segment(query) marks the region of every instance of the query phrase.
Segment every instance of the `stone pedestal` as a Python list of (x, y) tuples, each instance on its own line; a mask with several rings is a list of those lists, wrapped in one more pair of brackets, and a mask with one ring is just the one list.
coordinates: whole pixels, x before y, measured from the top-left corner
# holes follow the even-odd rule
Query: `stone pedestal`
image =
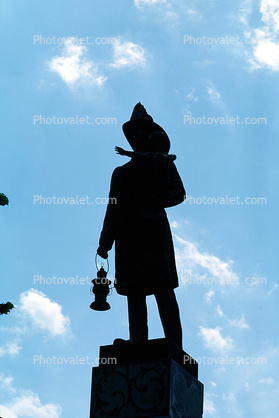
[(151, 418), (202, 418), (203, 406), (203, 385), (198, 380), (198, 363), (183, 351), (179, 349), (170, 341), (166, 339), (158, 339), (140, 343), (123, 344), (100, 347), (100, 366), (93, 368), (90, 418), (138, 418), (142, 417)]

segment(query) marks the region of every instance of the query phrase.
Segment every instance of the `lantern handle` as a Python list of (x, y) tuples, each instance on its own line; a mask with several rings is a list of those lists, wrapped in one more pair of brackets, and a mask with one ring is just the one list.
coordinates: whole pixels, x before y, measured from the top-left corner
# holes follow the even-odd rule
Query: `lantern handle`
[[(97, 258), (98, 254), (96, 253), (95, 259), (95, 263), (97, 270), (98, 271), (99, 271), (97, 262)], [(109, 271), (109, 263), (108, 258), (106, 259), (107, 263), (107, 274)], [(101, 269), (103, 267), (103, 263), (101, 263)]]

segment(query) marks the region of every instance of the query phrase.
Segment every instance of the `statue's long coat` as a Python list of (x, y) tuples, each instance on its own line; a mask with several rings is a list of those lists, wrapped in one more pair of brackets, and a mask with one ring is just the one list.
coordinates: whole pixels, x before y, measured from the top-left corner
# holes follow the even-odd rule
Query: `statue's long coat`
[(174, 163), (167, 157), (158, 154), (150, 158), (134, 158), (124, 165), (116, 168), (113, 173), (111, 181), (110, 197), (116, 200), (111, 199), (108, 205), (99, 244), (105, 250), (110, 250), (115, 240), (115, 286), (118, 293), (124, 295), (134, 292), (140, 292), (146, 295), (153, 294), (160, 286), (167, 285), (173, 288), (178, 287), (178, 280), (175, 262), (173, 243), (170, 228), (164, 208), (176, 205), (182, 202), (185, 197), (185, 191), (180, 177)]

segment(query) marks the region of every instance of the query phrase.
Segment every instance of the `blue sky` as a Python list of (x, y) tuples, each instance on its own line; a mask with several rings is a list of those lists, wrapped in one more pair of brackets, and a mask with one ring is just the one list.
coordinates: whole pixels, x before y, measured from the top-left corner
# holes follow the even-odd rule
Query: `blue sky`
[[(129, 119), (134, 105), (140, 101), (171, 138), (171, 152), (177, 155), (176, 164), (185, 186), (188, 198), (184, 203), (167, 211), (173, 234), (180, 284), (176, 292), (181, 314), (184, 350), (200, 362), (199, 377), (205, 386), (204, 418), (278, 417), (278, 220), (278, 89), (279, 55), (278, 44), (279, 18), (278, 5), (275, 0), (209, 1), (134, 0), (112, 1), (5, 1), (1, 3), (2, 65), (1, 135), (2, 139), (0, 191), (9, 197), (10, 205), (1, 208), (1, 302), (11, 301), (16, 307), (8, 316), (1, 316), (1, 400), (0, 413), (3, 418), (80, 418), (89, 416), (91, 366), (96, 364), (99, 346), (111, 344), (116, 337), (128, 338), (126, 298), (113, 291), (109, 299), (111, 311), (94, 312), (88, 308), (92, 300), (89, 282), (96, 276), (95, 255), (104, 216), (112, 170), (129, 159), (115, 154), (114, 145), (129, 149), (121, 125)], [(149, 300), (149, 338), (162, 338), (163, 333), (153, 296)], [(109, 253), (109, 277), (114, 278), (114, 250)], [(76, 364), (81, 358), (87, 358), (86, 364)]]

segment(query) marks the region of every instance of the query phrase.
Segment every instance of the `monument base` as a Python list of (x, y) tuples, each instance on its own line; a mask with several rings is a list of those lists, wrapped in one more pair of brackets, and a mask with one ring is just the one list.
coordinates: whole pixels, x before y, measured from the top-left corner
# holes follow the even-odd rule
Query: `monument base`
[(157, 339), (144, 342), (137, 342), (100, 347), (100, 366), (93, 368), (91, 398), (90, 418), (138, 418), (142, 417), (151, 418), (202, 418), (203, 408), (203, 385), (198, 380), (198, 365), (196, 361), (183, 351), (176, 347), (169, 339)]

